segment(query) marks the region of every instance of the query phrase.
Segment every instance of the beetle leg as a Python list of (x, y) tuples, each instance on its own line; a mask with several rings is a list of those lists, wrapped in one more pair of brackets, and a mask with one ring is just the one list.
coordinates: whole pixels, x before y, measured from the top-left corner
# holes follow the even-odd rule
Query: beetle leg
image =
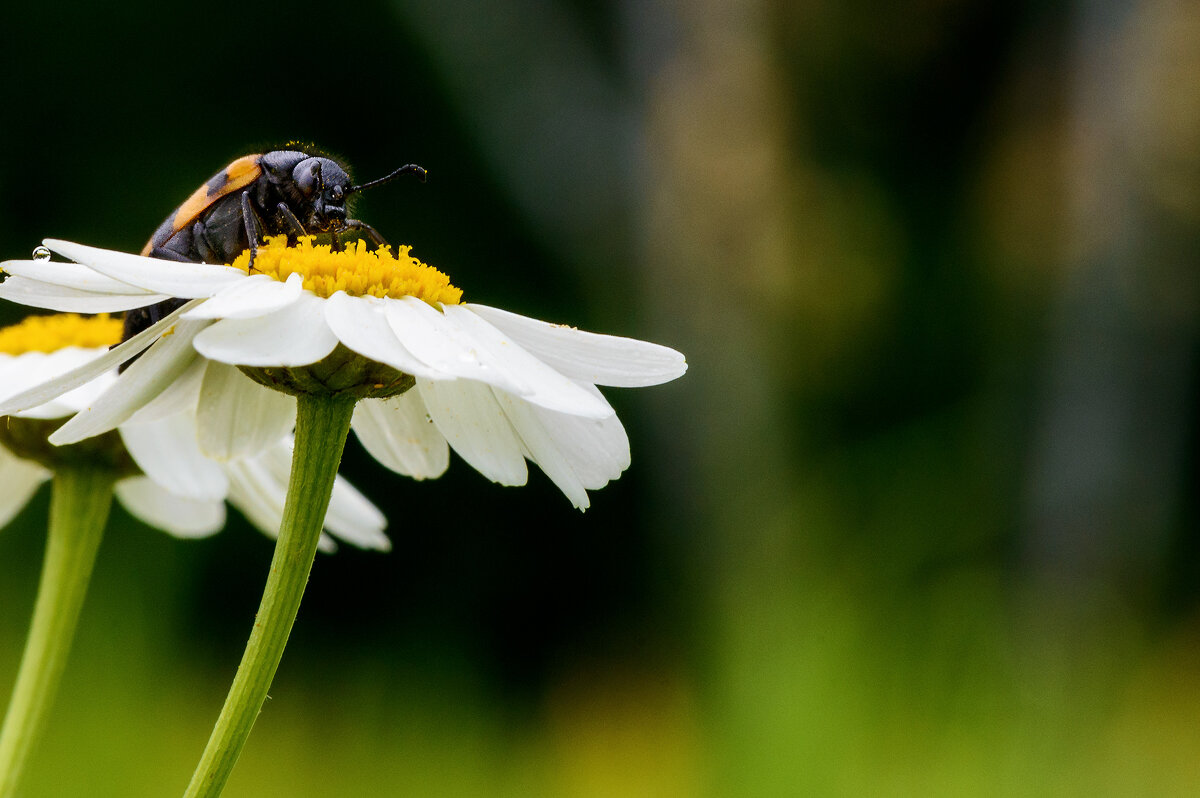
[(242, 214), (250, 252), (250, 256), (247, 273), (252, 273), (259, 243), (257, 232), (258, 220), (250, 201), (250, 192), (247, 190), (242, 192), (241, 198)]
[(377, 248), (390, 247), (390, 245), (373, 227), (359, 220), (353, 219), (346, 219), (343, 229), (360, 231), (370, 238)]
[(291, 233), (297, 237), (308, 234), (303, 225), (286, 203), (281, 202), (277, 205), (277, 209), (282, 219), (291, 229)]

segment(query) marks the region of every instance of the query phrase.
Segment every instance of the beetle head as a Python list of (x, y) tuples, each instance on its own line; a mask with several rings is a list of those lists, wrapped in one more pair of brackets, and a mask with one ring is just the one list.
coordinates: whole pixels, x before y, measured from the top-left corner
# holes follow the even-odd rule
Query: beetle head
[(313, 156), (300, 161), (293, 170), (292, 177), (295, 188), (304, 198), (308, 218), (302, 219), (307, 229), (316, 232), (324, 232), (341, 229), (347, 219), (345, 202), (350, 188), (350, 179), (345, 170), (336, 162), (327, 158)]

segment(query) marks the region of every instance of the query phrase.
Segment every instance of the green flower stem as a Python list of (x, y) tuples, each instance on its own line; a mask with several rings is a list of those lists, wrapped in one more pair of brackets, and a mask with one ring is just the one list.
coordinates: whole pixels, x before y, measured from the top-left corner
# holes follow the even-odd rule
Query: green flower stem
[(81, 466), (57, 468), (52, 484), (52, 495), (45, 557), (29, 635), (22, 658), (14, 690), (0, 734), (0, 798), (15, 796), (25, 764), (40, 736), (64, 669), (112, 501), (116, 472), (106, 468)]
[(295, 450), (283, 518), (262, 601), (242, 659), (220, 715), (185, 794), (189, 798), (220, 795), (238, 759), (266, 697), (298, 611), (314, 558), (353, 412), (354, 398), (302, 394), (298, 398)]

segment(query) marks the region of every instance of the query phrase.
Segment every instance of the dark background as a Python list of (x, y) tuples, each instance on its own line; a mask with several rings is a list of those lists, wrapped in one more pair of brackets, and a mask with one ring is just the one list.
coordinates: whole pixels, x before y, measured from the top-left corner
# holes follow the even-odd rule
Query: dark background
[[(634, 464), (580, 515), (538, 471), (522, 489), (493, 486), (456, 457), (442, 479), (418, 484), (382, 469), (351, 439), (342, 471), (387, 512), (394, 551), (320, 556), (270, 698), (227, 791), (227, 796), (429, 795), (663, 796), (1193, 794), (1200, 781), (1195, 385), (1200, 191), (1200, 10), (1187, 2), (717, 2), (398, 2), (357, 4), (22, 4), (7, 9), (0, 50), (6, 108), (0, 134), (0, 257), (23, 258), (45, 236), (134, 251), (189, 192), (235, 157), (297, 140), (319, 144), (367, 181), (410, 161), (430, 169), (429, 183), (399, 182), (362, 196), (356, 214), (450, 275), (468, 299), (594, 330), (664, 342), (689, 356), (689, 374), (666, 387), (606, 391), (630, 433)], [(29, 796), (157, 796), (182, 791), (225, 694), (261, 592), (272, 544), (236, 516), (211, 540), (176, 541), (114, 511), (50, 732), (28, 775)], [(47, 505), (45, 490), (0, 538), (0, 678), (14, 675), (36, 585)]]

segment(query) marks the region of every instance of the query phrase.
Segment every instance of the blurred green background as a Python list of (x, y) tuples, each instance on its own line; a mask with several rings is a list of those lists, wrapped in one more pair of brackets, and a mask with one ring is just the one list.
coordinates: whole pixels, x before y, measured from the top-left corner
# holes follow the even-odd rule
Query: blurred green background
[[(297, 139), (319, 143), (369, 180), (411, 160), (430, 169), (429, 184), (399, 183), (363, 196), (358, 215), (451, 276), (470, 299), (581, 327), (662, 342), (687, 354), (689, 374), (662, 388), (607, 391), (631, 434), (633, 467), (579, 515), (538, 471), (524, 489), (497, 488), (456, 458), (443, 479), (419, 484), (384, 471), (351, 440), (342, 470), (389, 514), (393, 553), (321, 556), (269, 701), (226, 793), (230, 796), (403, 796), (1192, 795), (1200, 791), (1200, 596), (1196, 409), (1200, 228), (1200, 5), (1179, 0), (1073, 2), (721, 0), (297, 3), (10, 3), (3, 24), (4, 117), (0, 138), (0, 256), (22, 258), (46, 235), (136, 252), (167, 212), (233, 157)], [(46, 743), (30, 767), (27, 797), (179, 795), (216, 717), (257, 605), (272, 545), (238, 518), (209, 541), (177, 542), (115, 510)], [(36, 585), (47, 506), (45, 490), (0, 537), (0, 685), (12, 684)]]

